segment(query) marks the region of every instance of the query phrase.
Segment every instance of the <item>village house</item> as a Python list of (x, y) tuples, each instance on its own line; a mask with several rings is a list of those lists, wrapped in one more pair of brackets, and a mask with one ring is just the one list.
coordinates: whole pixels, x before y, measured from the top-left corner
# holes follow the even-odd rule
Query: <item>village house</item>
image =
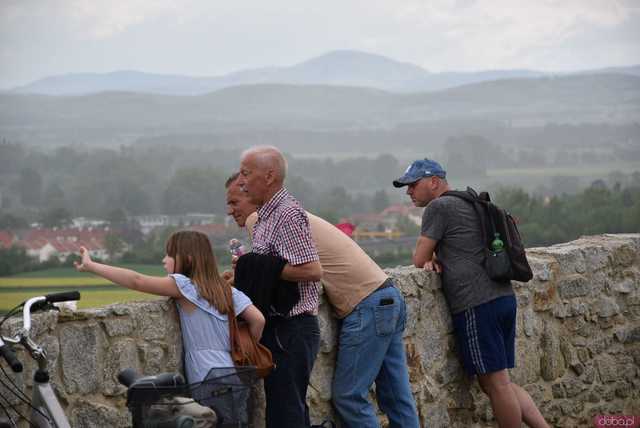
[(8, 231), (0, 230), (0, 249), (7, 248), (9, 248), (13, 243), (15, 239), (15, 235), (12, 233)]
[(355, 214), (349, 219), (344, 220), (356, 226), (351, 235), (356, 240), (375, 238), (386, 239), (395, 239), (404, 235), (399, 229), (398, 224), (402, 219), (406, 219), (417, 225), (421, 225), (422, 212), (422, 208), (418, 208), (411, 205), (399, 204), (395, 204), (386, 208), (379, 213), (367, 213)]
[(28, 255), (35, 258), (40, 262), (44, 262), (54, 257), (61, 261), (66, 260), (70, 255), (79, 253), (80, 247), (84, 246), (94, 258), (108, 259), (109, 255), (105, 247), (105, 238), (107, 234), (107, 230), (103, 229), (76, 229), (72, 228), (56, 229), (49, 229), (39, 228), (27, 230), (21, 233), (18, 239), (14, 241), (14, 244), (25, 248)]
[(145, 236), (155, 228), (162, 227), (174, 226), (181, 227), (185, 227), (215, 223), (217, 219), (216, 214), (196, 213), (190, 213), (182, 215), (167, 215), (163, 214), (131, 216), (131, 218), (139, 224), (140, 230)]

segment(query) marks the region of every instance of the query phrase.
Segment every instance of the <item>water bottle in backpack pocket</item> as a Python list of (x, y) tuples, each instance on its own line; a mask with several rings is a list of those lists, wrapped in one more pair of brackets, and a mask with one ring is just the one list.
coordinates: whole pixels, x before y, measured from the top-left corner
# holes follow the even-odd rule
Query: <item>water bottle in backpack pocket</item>
[(488, 276), (495, 280), (508, 279), (511, 271), (511, 262), (508, 254), (504, 249), (504, 242), (502, 241), (499, 233), (495, 231), (494, 239), (491, 243), (489, 251), (487, 251), (486, 268)]

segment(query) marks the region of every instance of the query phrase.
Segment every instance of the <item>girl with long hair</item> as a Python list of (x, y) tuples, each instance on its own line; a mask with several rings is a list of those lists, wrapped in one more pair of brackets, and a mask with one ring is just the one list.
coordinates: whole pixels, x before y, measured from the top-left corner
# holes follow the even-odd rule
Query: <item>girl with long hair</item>
[(176, 301), (181, 323), (185, 370), (188, 382), (192, 383), (204, 380), (210, 369), (222, 367), (234, 367), (230, 352), (229, 327), (227, 316), (228, 308), (233, 307), (235, 314), (247, 322), (252, 335), (259, 341), (265, 321), (262, 314), (241, 291), (235, 289), (220, 277), (210, 242), (205, 234), (194, 231), (179, 231), (172, 234), (166, 242), (166, 254), (162, 261), (168, 276), (160, 277), (144, 275), (134, 271), (92, 261), (87, 248), (81, 247), (81, 262), (75, 262), (77, 271), (90, 272), (127, 288), (156, 295), (171, 297)]

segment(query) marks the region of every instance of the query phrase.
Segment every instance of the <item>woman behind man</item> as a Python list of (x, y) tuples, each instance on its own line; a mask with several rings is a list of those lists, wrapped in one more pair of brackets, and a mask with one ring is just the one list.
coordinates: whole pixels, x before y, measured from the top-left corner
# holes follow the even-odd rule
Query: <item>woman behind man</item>
[(187, 381), (193, 383), (203, 381), (211, 368), (234, 367), (230, 352), (229, 327), (227, 315), (230, 308), (240, 317), (247, 322), (252, 335), (259, 341), (266, 320), (246, 295), (232, 287), (219, 276), (215, 257), (206, 234), (194, 231), (179, 231), (170, 236), (165, 245), (166, 253), (162, 263), (169, 276), (159, 277), (144, 275), (131, 270), (107, 265), (92, 261), (86, 248), (81, 248), (81, 261), (75, 263), (77, 271), (90, 272), (127, 288), (147, 293), (175, 298), (177, 304), (181, 325), (184, 354), (184, 362)]

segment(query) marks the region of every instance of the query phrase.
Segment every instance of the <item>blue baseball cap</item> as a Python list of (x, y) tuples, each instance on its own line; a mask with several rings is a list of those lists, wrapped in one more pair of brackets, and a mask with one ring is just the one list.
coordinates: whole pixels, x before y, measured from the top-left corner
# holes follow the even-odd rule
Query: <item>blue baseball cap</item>
[(442, 178), (446, 178), (446, 172), (439, 163), (433, 160), (425, 158), (423, 159), (414, 161), (405, 171), (401, 177), (393, 181), (393, 185), (398, 188), (411, 184), (425, 177), (436, 176)]

